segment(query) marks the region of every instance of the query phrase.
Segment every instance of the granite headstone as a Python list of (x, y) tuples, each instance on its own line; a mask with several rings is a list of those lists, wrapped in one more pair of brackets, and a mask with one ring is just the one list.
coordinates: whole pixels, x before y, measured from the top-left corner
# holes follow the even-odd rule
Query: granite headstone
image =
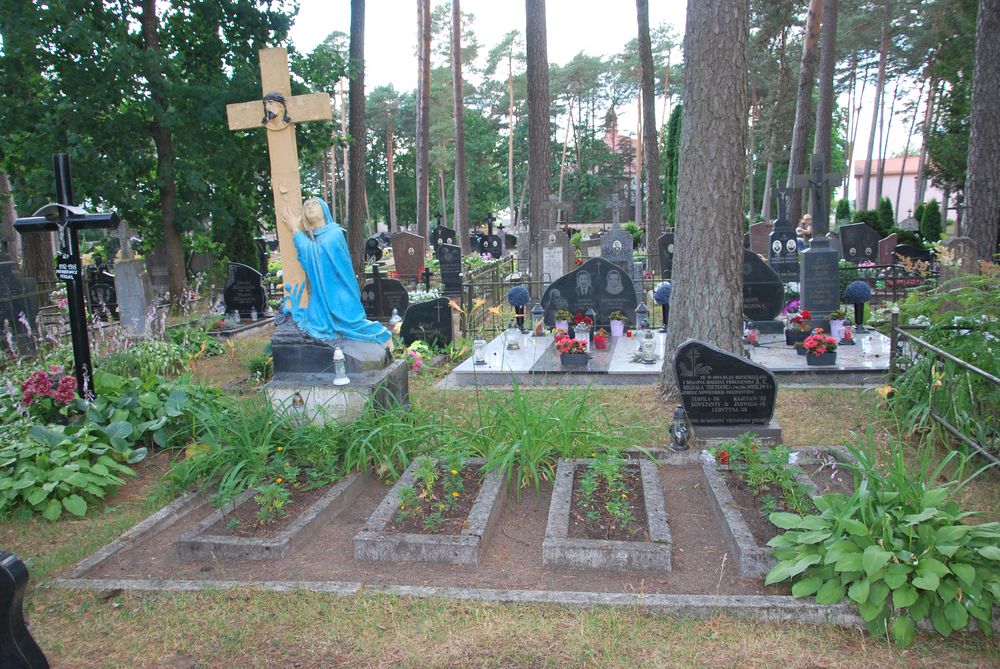
[(439, 225), (432, 230), (430, 234), (430, 242), (435, 253), (440, 245), (445, 243), (450, 244), (456, 244), (458, 237), (457, 232), (451, 228)]
[(631, 234), (619, 227), (615, 227), (604, 235), (601, 240), (601, 258), (615, 264), (630, 273), (633, 261), (634, 240)]
[(657, 242), (657, 248), (660, 260), (660, 271), (662, 279), (669, 280), (672, 278), (672, 264), (674, 253), (674, 231), (667, 231), (660, 236)]
[(231, 262), (228, 269), (227, 278), (223, 293), (225, 309), (226, 313), (238, 312), (241, 318), (250, 318), (254, 311), (258, 314), (262, 313), (266, 304), (266, 293), (263, 285), (261, 273), (255, 269), (244, 264)]
[(551, 283), (542, 296), (541, 305), (545, 312), (545, 323), (550, 326), (554, 325), (556, 311), (564, 309), (572, 314), (583, 313), (592, 308), (596, 313), (597, 325), (609, 328), (611, 311), (621, 311), (631, 319), (638, 304), (634, 283), (630, 273), (612, 263), (601, 258), (593, 258)]
[(838, 231), (840, 237), (844, 259), (853, 263), (869, 262), (876, 263), (879, 258), (879, 242), (881, 238), (878, 232), (867, 223), (857, 223), (841, 226)]
[(911, 216), (907, 217), (898, 223), (898, 227), (902, 230), (909, 231), (919, 231), (920, 224), (919, 220)]
[(423, 237), (411, 232), (404, 231), (394, 234), (391, 238), (391, 243), (395, 265), (395, 269), (401, 279), (405, 281), (416, 281), (425, 263), (425, 241)]
[(767, 257), (769, 253), (770, 236), (774, 228), (774, 224), (762, 221), (752, 224), (749, 229), (750, 241), (750, 250), (759, 255)]
[(437, 250), (437, 257), (439, 261), (439, 273), (445, 295), (457, 295), (462, 293), (462, 255), (460, 246), (454, 244), (442, 243)]
[(168, 265), (165, 250), (161, 247), (154, 247), (145, 254), (145, 260), (149, 277), (154, 291), (158, 295), (163, 295), (169, 291)]
[(895, 251), (898, 241), (898, 236), (895, 232), (878, 241), (878, 259), (877, 264), (880, 266), (888, 266), (894, 264), (896, 259), (895, 255)]
[(542, 280), (546, 285), (562, 276), (573, 266), (575, 255), (573, 248), (565, 232), (561, 230), (550, 230), (543, 233), (542, 258)]
[(429, 301), (415, 304), (408, 308), (403, 318), (401, 329), (401, 334), (406, 345), (411, 345), (414, 341), (421, 340), (433, 345), (443, 346), (449, 344), (453, 340), (454, 332), (452, 309), (448, 299), (444, 297)]
[(39, 309), (36, 280), (24, 276), (17, 268), (17, 264), (5, 254), (0, 254), (0, 326), (5, 321), (15, 334), (19, 348), (22, 353), (29, 351), (33, 345), (19, 317), (22, 313), (27, 323), (33, 328), (37, 318)]
[(117, 317), (117, 308), (118, 300), (115, 288), (115, 276), (106, 270), (106, 266), (97, 267), (89, 266), (86, 272), (87, 296), (91, 315), (104, 320)]
[[(777, 272), (766, 263), (755, 253), (749, 250), (744, 250), (743, 265), (743, 310), (745, 318), (759, 323), (773, 320), (782, 309), (784, 294), (784, 285)], [(779, 324), (774, 331), (780, 332), (781, 328)]]
[(502, 245), (502, 241), (499, 235), (496, 234), (480, 235), (478, 246), (476, 248), (480, 254), (487, 254), (495, 258), (500, 258), (503, 254)]
[(361, 303), (369, 320), (389, 318), (394, 308), (399, 315), (403, 315), (409, 305), (409, 294), (404, 285), (399, 280), (383, 277), (379, 274), (376, 266), (374, 271), (361, 290)]
[(0, 550), (0, 667), (7, 669), (49, 669), (49, 664), (41, 649), (32, 637), (24, 620), (23, 613), (23, 601), (28, 587), (29, 575), (26, 565), (14, 554)]
[(947, 264), (942, 259), (941, 280), (946, 282), (964, 275), (977, 274), (979, 270), (978, 252), (974, 241), (967, 237), (956, 237), (951, 239), (945, 244), (951, 256)]
[(367, 265), (381, 260), (383, 253), (381, 244), (377, 238), (371, 237), (366, 240), (364, 249), (365, 261)]
[(911, 245), (907, 244), (898, 244), (895, 249), (896, 256), (901, 260), (905, 258), (912, 261), (929, 263), (932, 259), (932, 254), (929, 250)]
[(774, 374), (765, 367), (701, 341), (689, 339), (677, 349), (673, 361), (675, 375), (688, 419), (694, 425), (720, 426), (741, 425), (767, 425), (773, 417), (777, 387)]

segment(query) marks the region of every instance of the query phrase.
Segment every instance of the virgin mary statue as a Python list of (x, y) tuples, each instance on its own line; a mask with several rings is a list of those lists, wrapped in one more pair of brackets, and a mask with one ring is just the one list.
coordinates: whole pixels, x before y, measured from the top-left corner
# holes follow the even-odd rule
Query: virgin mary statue
[(343, 230), (333, 219), (325, 202), (317, 198), (309, 198), (303, 204), (304, 221), (288, 221), (298, 257), (308, 279), (310, 290), (309, 304), (304, 307), (297, 305), (303, 291), (303, 286), (285, 286), (293, 299), (286, 299), (286, 309), (301, 330), (315, 339), (324, 340), (342, 338), (367, 342), (384, 343), (392, 336), (382, 324), (367, 320), (360, 299), (360, 292)]

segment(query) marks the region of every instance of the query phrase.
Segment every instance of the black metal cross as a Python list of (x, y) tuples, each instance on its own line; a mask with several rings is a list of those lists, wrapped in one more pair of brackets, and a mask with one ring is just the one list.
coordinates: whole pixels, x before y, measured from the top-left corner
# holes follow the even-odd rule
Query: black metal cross
[(425, 268), (421, 275), (424, 281), (425, 291), (430, 291), (430, 283), (433, 273), (430, 269), (425, 267)]
[(436, 223), (436, 227), (441, 227), (442, 221), (442, 215), (439, 211), (435, 216)]
[(384, 314), (384, 296), (382, 286), (382, 276), (380, 273), (378, 265), (373, 262), (371, 277), (373, 281), (373, 286), (375, 293), (375, 306), (376, 314)]
[(795, 175), (792, 184), (797, 189), (810, 188), (810, 211), (812, 215), (813, 231), (813, 239), (824, 238), (829, 231), (829, 199), (831, 186), (841, 182), (843, 176), (839, 174), (824, 174), (824, 168), (823, 157), (818, 154), (813, 154), (811, 161), (811, 173), (806, 175)]
[(114, 229), (120, 224), (118, 213), (90, 213), (71, 204), (74, 200), (69, 157), (64, 153), (57, 153), (53, 155), (56, 184), (56, 202), (45, 205), (30, 217), (16, 219), (14, 228), (20, 233), (58, 231), (60, 253), (57, 257), (56, 273), (57, 278), (66, 282), (77, 391), (82, 398), (87, 399), (93, 397), (93, 380), (83, 287), (82, 263), (79, 250), (78, 231), (88, 229)]
[(491, 211), (485, 218), (486, 223), (488, 231), (488, 236), (493, 236), (493, 224), (497, 219)]
[(783, 187), (778, 185), (773, 188), (776, 194), (777, 206), (777, 220), (782, 221), (787, 219), (787, 204), (788, 186)]

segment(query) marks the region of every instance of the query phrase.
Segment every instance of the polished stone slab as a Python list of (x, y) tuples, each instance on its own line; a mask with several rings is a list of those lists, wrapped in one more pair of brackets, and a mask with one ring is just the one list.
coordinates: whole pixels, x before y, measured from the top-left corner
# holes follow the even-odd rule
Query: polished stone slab
[(837, 350), (837, 361), (835, 365), (825, 366), (808, 366), (805, 356), (799, 356), (792, 347), (786, 345), (783, 335), (760, 335), (760, 346), (750, 348), (750, 359), (765, 366), (773, 372), (781, 385), (878, 385), (886, 381), (890, 359), (890, 339), (873, 329), (855, 334), (855, 344), (850, 346), (839, 346)]

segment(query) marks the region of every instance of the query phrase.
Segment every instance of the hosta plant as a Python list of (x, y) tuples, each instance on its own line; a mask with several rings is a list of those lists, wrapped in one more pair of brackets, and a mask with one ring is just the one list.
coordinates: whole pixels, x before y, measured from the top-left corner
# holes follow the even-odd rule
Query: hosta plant
[[(890, 443), (888, 467), (880, 468), (875, 458), (874, 440), (869, 430), (867, 447), (850, 449), (857, 459), (854, 495), (830, 494), (814, 498), (819, 514), (771, 513), (770, 521), (787, 532), (770, 540), (777, 563), (766, 577), (767, 585), (791, 579), (794, 597), (815, 596), (818, 604), (835, 604), (846, 598), (853, 602), (873, 635), (890, 635), (901, 647), (912, 643), (917, 622), (928, 618), (936, 630), (946, 636), (973, 621), (988, 635), (992, 627), (992, 608), (1000, 599), (1000, 523), (965, 524), (971, 513), (961, 511), (951, 495), (967, 481), (958, 480), (942, 486), (933, 485), (951, 456), (928, 475), (928, 452), (916, 457), (901, 444)], [(908, 475), (908, 460), (917, 475)]]

